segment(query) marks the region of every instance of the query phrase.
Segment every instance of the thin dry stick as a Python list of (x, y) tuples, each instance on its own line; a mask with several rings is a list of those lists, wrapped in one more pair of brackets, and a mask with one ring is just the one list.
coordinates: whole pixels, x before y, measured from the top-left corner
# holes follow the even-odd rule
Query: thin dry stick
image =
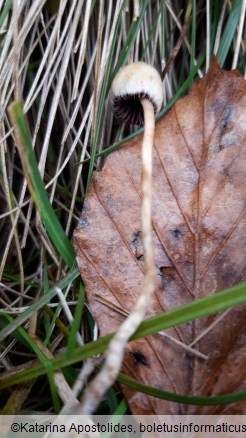
[(212, 324), (211, 324), (196, 337), (189, 345), (190, 347), (197, 343), (200, 340), (212, 330), (225, 316), (229, 313), (231, 309), (228, 309), (222, 313), (219, 317), (214, 320)]
[(132, 312), (119, 328), (109, 345), (104, 365), (99, 373), (89, 385), (82, 400), (82, 404), (80, 414), (85, 415), (90, 415), (96, 408), (106, 390), (113, 384), (120, 370), (123, 358), (125, 348), (129, 339), (134, 333), (143, 320), (152, 298), (155, 287), (155, 269), (152, 239), (151, 207), (152, 205), (152, 154), (155, 122), (154, 119), (154, 110), (151, 102), (147, 99), (142, 99), (141, 102), (143, 107), (145, 127), (142, 149), (142, 173), (141, 177), (142, 191), (142, 199), (141, 212), (144, 258), (144, 263), (145, 273), (143, 289), (136, 302)]
[(164, 79), (170, 68), (179, 51), (186, 34), (189, 27), (192, 7), (191, 6), (191, 2), (189, 1), (185, 16), (184, 23), (180, 36), (176, 44), (171, 53), (164, 69), (161, 75), (162, 80)]

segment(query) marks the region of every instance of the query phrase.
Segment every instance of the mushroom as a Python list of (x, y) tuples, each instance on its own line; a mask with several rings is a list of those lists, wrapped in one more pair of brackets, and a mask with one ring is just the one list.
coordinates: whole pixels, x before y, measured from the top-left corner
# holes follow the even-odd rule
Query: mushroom
[(152, 237), (152, 224), (151, 217), (152, 195), (152, 153), (154, 137), (154, 130), (155, 122), (154, 115), (159, 112), (163, 101), (163, 88), (162, 81), (156, 69), (149, 65), (143, 62), (138, 62), (129, 65), (121, 69), (113, 80), (110, 96), (110, 100), (115, 116), (120, 120), (128, 124), (133, 124), (144, 125), (144, 133), (142, 149), (141, 195), (142, 193), (141, 213), (142, 233), (144, 256), (144, 264), (145, 276), (143, 293), (146, 299), (145, 305), (144, 314), (151, 299), (155, 286), (155, 270)]
[(129, 124), (142, 125), (147, 123), (147, 119), (144, 108), (144, 100), (147, 99), (152, 105), (155, 114), (159, 112), (163, 101), (163, 88), (161, 79), (157, 70), (153, 67), (143, 62), (136, 62), (121, 69), (117, 74), (112, 82), (110, 94), (110, 101), (115, 117), (121, 121)]
[(152, 196), (152, 153), (154, 137), (154, 130), (155, 122), (154, 115), (159, 112), (163, 99), (163, 90), (161, 78), (156, 70), (152, 67), (143, 62), (137, 62), (129, 65), (121, 69), (115, 77), (113, 81), (110, 93), (110, 100), (115, 116), (120, 120), (126, 123), (133, 124), (144, 125), (144, 134), (142, 148), (142, 161), (141, 184), (142, 199), (141, 204), (141, 215), (142, 233), (144, 256), (144, 283), (143, 288), (130, 314), (121, 325), (110, 342), (106, 354), (104, 364), (97, 375), (88, 386), (83, 397), (80, 414), (87, 415), (91, 414), (96, 407), (105, 392), (114, 382), (117, 375), (120, 370), (125, 348), (129, 339), (134, 333), (144, 318), (154, 292), (155, 286), (155, 268), (152, 238), (152, 222), (151, 218)]

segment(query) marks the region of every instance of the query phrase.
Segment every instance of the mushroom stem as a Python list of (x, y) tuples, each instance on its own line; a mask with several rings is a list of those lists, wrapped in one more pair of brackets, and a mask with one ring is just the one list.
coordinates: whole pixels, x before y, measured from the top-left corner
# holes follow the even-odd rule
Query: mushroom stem
[(89, 385), (83, 397), (80, 411), (79, 413), (83, 415), (90, 415), (96, 408), (105, 392), (114, 382), (120, 370), (124, 354), (125, 348), (131, 336), (133, 335), (144, 318), (154, 292), (155, 286), (155, 269), (152, 239), (152, 222), (151, 218), (152, 196), (152, 154), (155, 122), (154, 117), (154, 109), (152, 103), (147, 99), (142, 99), (141, 103), (143, 107), (145, 124), (145, 128), (142, 149), (142, 168), (141, 183), (142, 197), (141, 210), (142, 234), (144, 253), (144, 269), (145, 273), (143, 289), (137, 299), (131, 313), (120, 326), (109, 344), (103, 367), (94, 379)]
[[(141, 103), (143, 107), (145, 128), (142, 149), (142, 163), (141, 186), (142, 195), (141, 212), (142, 234), (144, 254), (144, 263), (145, 277), (144, 282), (145, 284), (143, 293), (146, 297), (147, 306), (148, 306), (155, 288), (155, 271), (154, 256), (152, 238), (152, 163), (152, 155), (154, 136), (155, 121), (154, 116), (154, 111), (152, 103), (147, 99), (142, 99)], [(145, 313), (147, 308), (146, 306)]]

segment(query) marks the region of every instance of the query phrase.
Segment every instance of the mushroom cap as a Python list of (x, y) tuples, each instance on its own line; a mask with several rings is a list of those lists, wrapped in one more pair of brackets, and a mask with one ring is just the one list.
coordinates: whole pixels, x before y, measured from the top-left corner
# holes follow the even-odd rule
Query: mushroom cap
[(155, 114), (159, 112), (163, 101), (163, 88), (162, 81), (159, 74), (155, 68), (143, 62), (137, 62), (128, 65), (119, 70), (112, 83), (110, 94), (110, 102), (116, 118), (128, 124), (144, 125), (144, 121), (143, 108), (141, 104), (141, 99), (148, 98), (153, 105)]

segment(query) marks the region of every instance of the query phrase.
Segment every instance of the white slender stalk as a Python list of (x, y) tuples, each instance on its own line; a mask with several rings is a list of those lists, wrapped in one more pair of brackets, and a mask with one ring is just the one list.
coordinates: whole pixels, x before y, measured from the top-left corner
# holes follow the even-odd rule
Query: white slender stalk
[(152, 222), (151, 218), (152, 196), (152, 154), (155, 122), (154, 119), (154, 110), (151, 102), (146, 98), (141, 101), (143, 107), (144, 113), (145, 128), (142, 149), (142, 173), (141, 178), (142, 200), (141, 209), (142, 231), (144, 254), (144, 264), (145, 272), (143, 289), (138, 298), (131, 313), (122, 324), (109, 344), (104, 364), (101, 370), (88, 386), (83, 398), (81, 408), (79, 413), (83, 415), (90, 415), (96, 408), (105, 392), (114, 382), (120, 370), (124, 354), (125, 348), (129, 339), (134, 333), (144, 318), (154, 292), (155, 286), (155, 269), (152, 238)]
[(148, 99), (144, 99), (141, 101), (144, 111), (145, 128), (142, 149), (142, 172), (141, 179), (142, 199), (141, 212), (142, 234), (144, 254), (145, 284), (143, 294), (145, 289), (148, 289), (145, 293), (148, 297), (153, 294), (155, 285), (154, 283), (155, 269), (152, 236), (152, 155), (154, 135), (155, 120), (154, 119), (154, 110), (151, 103)]

